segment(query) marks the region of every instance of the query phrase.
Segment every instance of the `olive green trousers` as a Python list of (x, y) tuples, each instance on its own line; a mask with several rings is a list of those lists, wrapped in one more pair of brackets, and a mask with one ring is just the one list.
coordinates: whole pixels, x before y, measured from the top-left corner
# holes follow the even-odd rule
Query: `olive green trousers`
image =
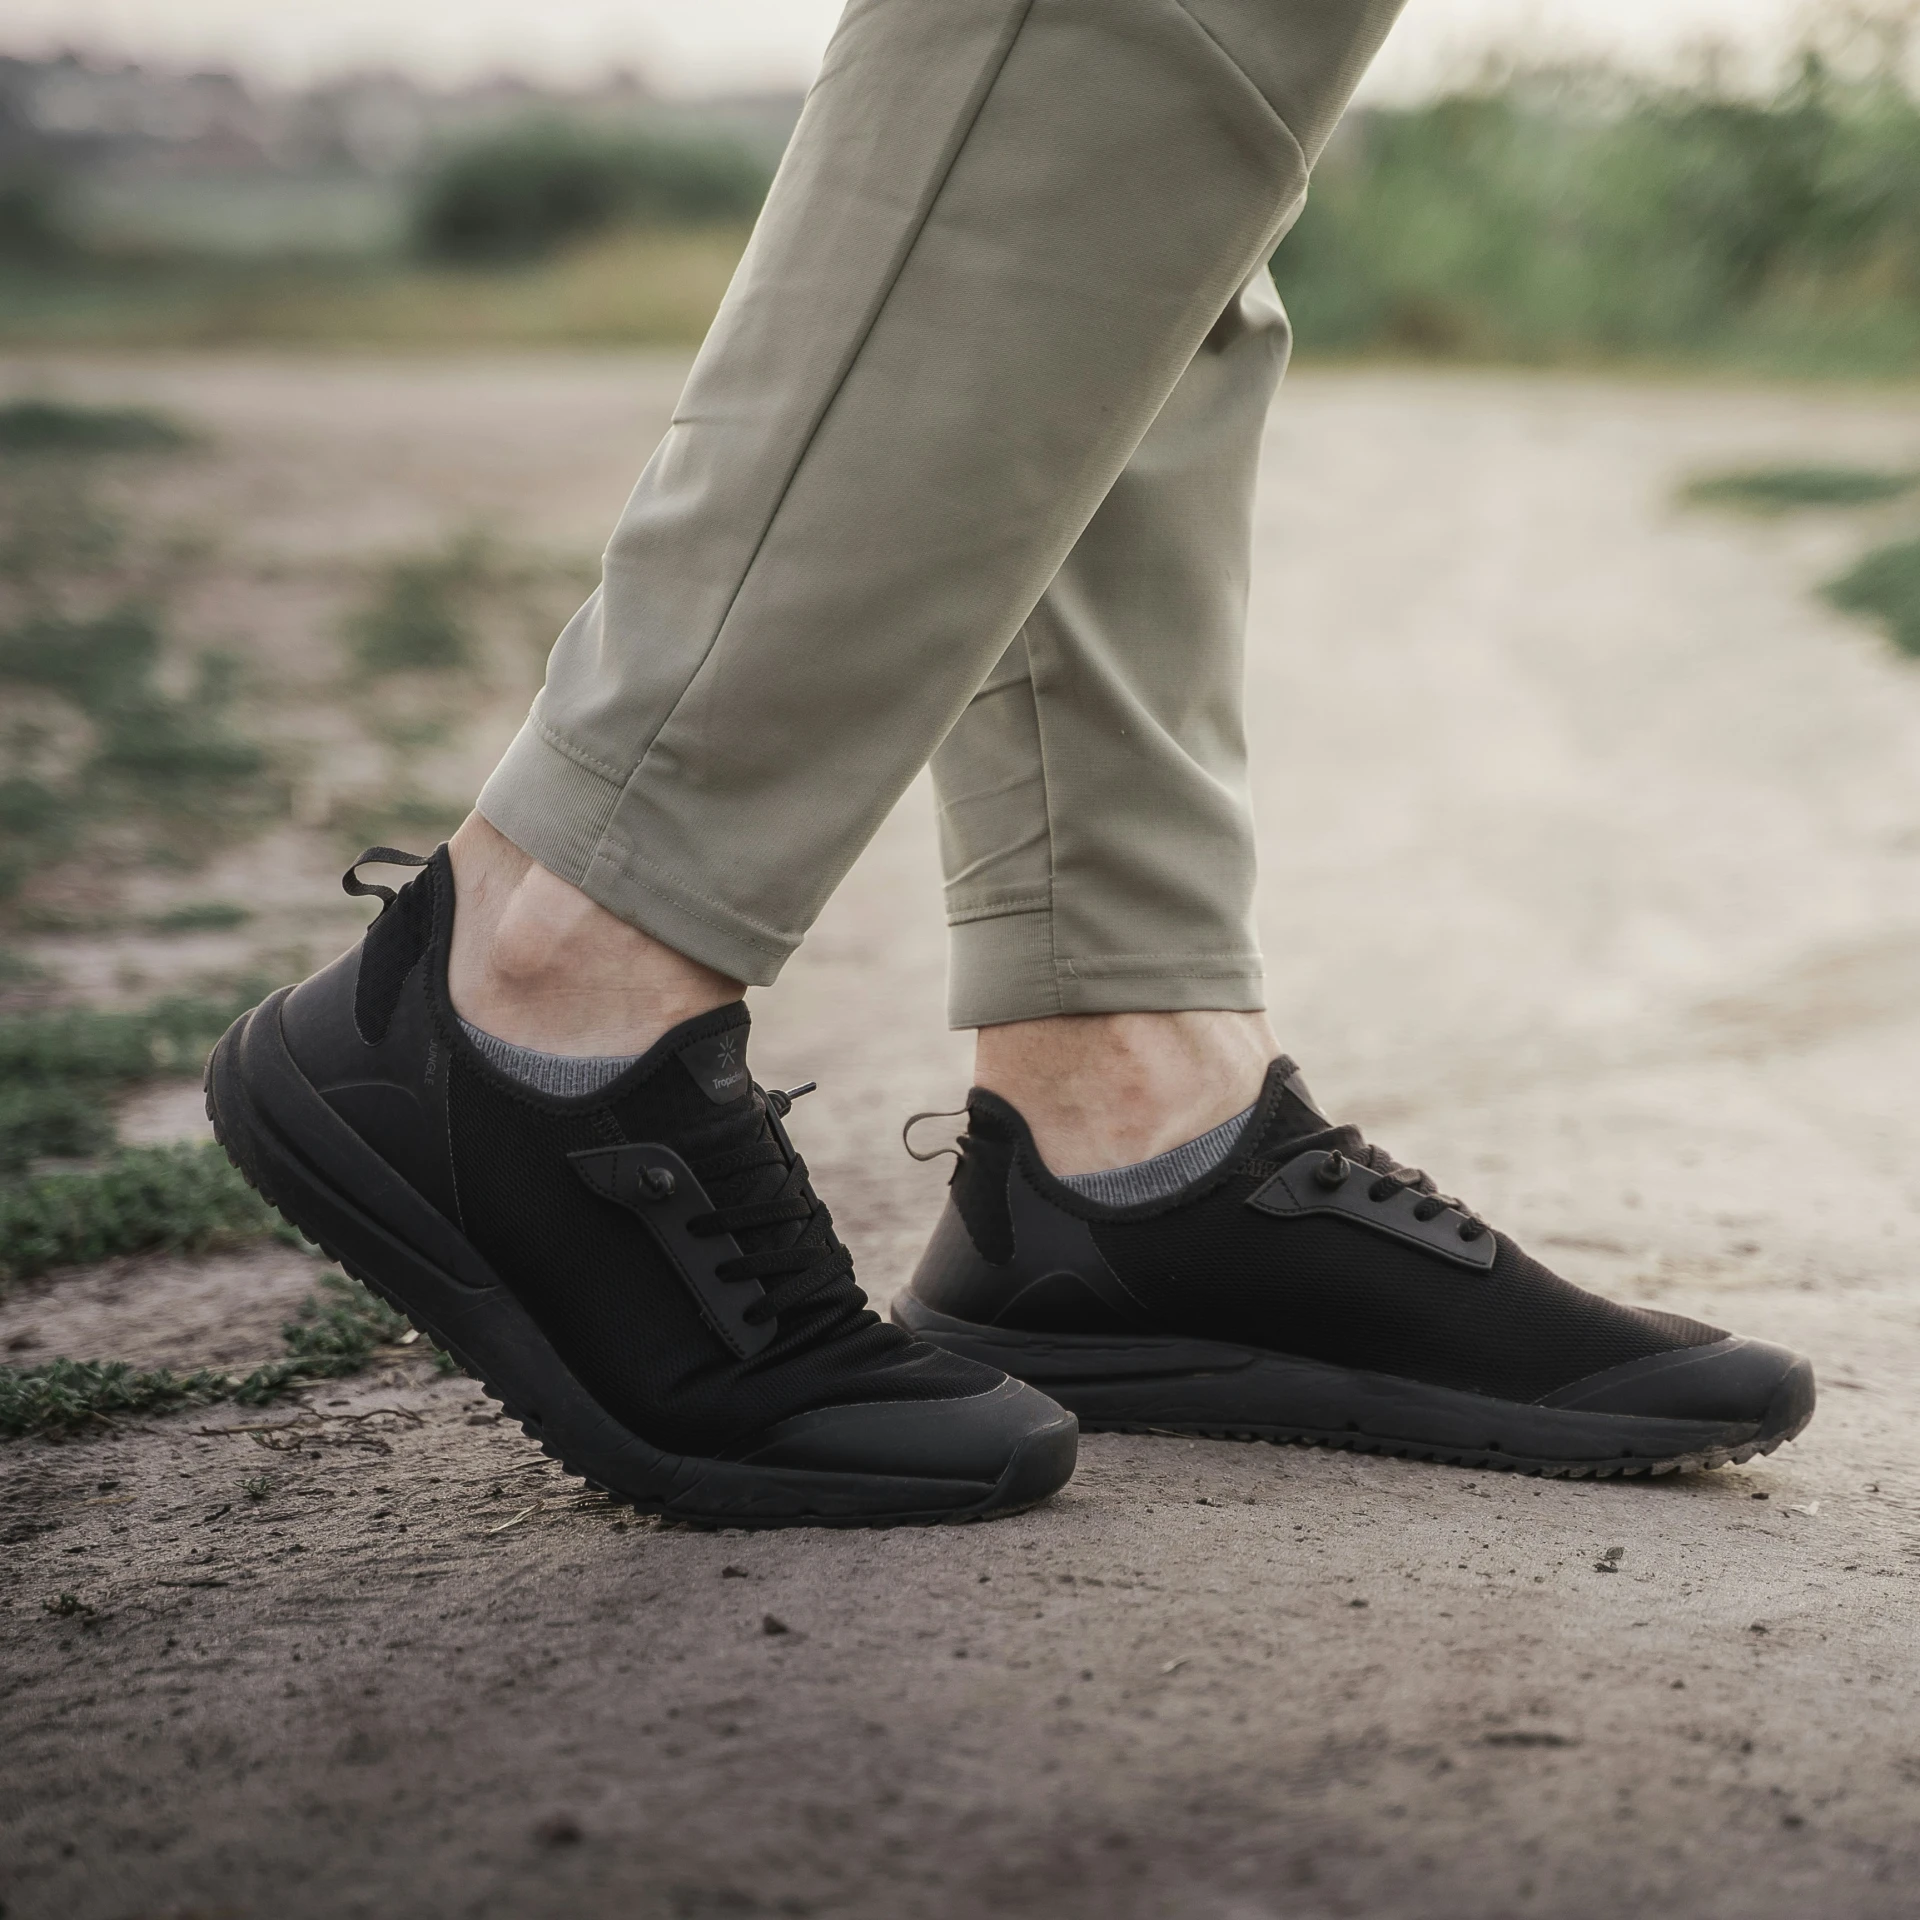
[(1290, 336), (1264, 264), (1303, 203), (1309, 172), (1400, 0), (853, 0), (840, 25), (729, 293), (605, 554), (602, 584), (560, 637), (532, 713), (482, 793), (479, 809), (508, 839), (621, 917), (723, 974), (769, 984), (908, 783), (932, 761), (952, 932), (951, 1019), (959, 1027), (1078, 1012), (1260, 1007), (1262, 967), (1250, 920), (1254, 859), (1240, 700), (1251, 503), (1260, 433)]

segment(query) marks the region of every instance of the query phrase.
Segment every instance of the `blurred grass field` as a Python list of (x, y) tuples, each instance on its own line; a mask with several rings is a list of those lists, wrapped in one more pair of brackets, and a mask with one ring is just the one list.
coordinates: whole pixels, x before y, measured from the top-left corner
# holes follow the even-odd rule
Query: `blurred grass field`
[(0, 275), (0, 347), (218, 348), (248, 345), (444, 349), (520, 346), (682, 345), (699, 340), (710, 323), (745, 243), (744, 225), (689, 229), (623, 229), (590, 238), (536, 261), (457, 266), (375, 256), (338, 262), (170, 257), (29, 262)]
[[(1308, 206), (1274, 261), (1303, 356), (1730, 370), (1766, 375), (1906, 378), (1920, 372), (1920, 117), (1900, 41), (1837, 19), (1767, 98), (1731, 91), (1711, 78), (1663, 85), (1600, 70), (1521, 73), (1416, 105), (1351, 114), (1320, 163)], [(0, 181), (0, 346), (463, 348), (697, 344), (718, 305), (772, 173), (766, 155), (710, 134), (650, 135), (539, 114), (440, 150), (380, 189), (392, 202), (382, 214), (362, 182), (356, 222), (311, 225), (313, 180), (253, 179), (244, 246), (186, 245), (232, 213), (235, 180), (184, 176), (148, 183), (144, 222), (124, 203), (104, 227), (81, 216), (103, 189), (43, 173)]]

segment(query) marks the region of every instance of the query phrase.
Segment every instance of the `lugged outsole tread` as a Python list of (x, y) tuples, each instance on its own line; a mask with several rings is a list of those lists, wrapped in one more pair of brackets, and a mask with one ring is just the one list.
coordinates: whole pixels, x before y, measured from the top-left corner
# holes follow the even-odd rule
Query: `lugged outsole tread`
[(1333, 1435), (1301, 1429), (1262, 1429), (1166, 1425), (1081, 1418), (1082, 1433), (1119, 1432), (1290, 1445), (1419, 1460), (1481, 1470), (1567, 1480), (1655, 1478), (1683, 1472), (1710, 1471), (1769, 1454), (1797, 1437), (1810, 1422), (1811, 1414), (1787, 1431), (1737, 1446), (1657, 1458), (1601, 1461), (1552, 1461), (1505, 1455), (1480, 1449), (1456, 1449), (1425, 1443), (1397, 1441), (1359, 1434)]
[(768, 1531), (799, 1527), (890, 1530), (902, 1527), (979, 1524), (1015, 1516), (1043, 1504), (1057, 1488), (1032, 1500), (987, 1511), (893, 1515), (709, 1516), (683, 1513), (607, 1486), (573, 1464), (536, 1423), (527, 1418), (465, 1353), (388, 1287), (320, 1238), (288, 1210), (228, 1140), (213, 1094), (211, 1059), (203, 1083), (205, 1109), (216, 1142), (249, 1187), (335, 1264), (397, 1312), (438, 1349), (446, 1353), (563, 1472), (634, 1512), (696, 1529)]

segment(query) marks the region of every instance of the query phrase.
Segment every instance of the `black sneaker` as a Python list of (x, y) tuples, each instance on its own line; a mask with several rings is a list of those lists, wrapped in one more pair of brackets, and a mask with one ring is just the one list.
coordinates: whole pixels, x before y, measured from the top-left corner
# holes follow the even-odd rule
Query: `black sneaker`
[(738, 1003), (683, 1023), (603, 1091), (575, 1099), (545, 1096), (496, 1072), (464, 1036), (448, 999), (445, 974), (455, 889), (444, 846), (427, 861), (377, 848), (365, 860), (426, 867), (398, 896), (347, 875), (348, 892), (380, 892), (386, 903), (360, 946), (300, 986), (276, 993), (225, 1034), (208, 1065), (208, 1109), (217, 1135), (243, 1174), (288, 1218), (464, 1366), (563, 1465), (648, 1512), (727, 1526), (918, 1523), (1000, 1516), (1042, 1501), (1070, 1478), (1077, 1448), (1075, 1419), (1027, 1385), (915, 1341), (872, 1313), (782, 1123), (790, 1097), (755, 1087), (746, 1069), (747, 1009)]
[(1409, 1169), (1317, 1112), (1291, 1060), (1272, 1065), (1259, 1104), (1226, 1161), (1170, 1199), (1125, 1207), (1097, 1205), (1050, 1176), (1018, 1111), (989, 1092), (973, 1091), (948, 1205), (894, 1318), (919, 1337), (1037, 1384), (1093, 1429), (1148, 1430), (1305, 1442), (1566, 1477), (1658, 1474), (1747, 1460), (1798, 1435), (1813, 1414), (1811, 1365), (1788, 1351), (1677, 1316), (1611, 1303), (1563, 1281)]

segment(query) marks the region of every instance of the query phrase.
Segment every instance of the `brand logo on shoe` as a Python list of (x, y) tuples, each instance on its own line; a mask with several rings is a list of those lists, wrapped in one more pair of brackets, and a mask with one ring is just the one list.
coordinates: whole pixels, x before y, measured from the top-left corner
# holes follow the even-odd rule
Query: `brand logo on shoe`
[(716, 1103), (724, 1103), (742, 1097), (750, 1090), (751, 1078), (744, 1058), (745, 1034), (736, 1027), (718, 1035), (691, 1043), (679, 1051), (679, 1057), (703, 1092)]

